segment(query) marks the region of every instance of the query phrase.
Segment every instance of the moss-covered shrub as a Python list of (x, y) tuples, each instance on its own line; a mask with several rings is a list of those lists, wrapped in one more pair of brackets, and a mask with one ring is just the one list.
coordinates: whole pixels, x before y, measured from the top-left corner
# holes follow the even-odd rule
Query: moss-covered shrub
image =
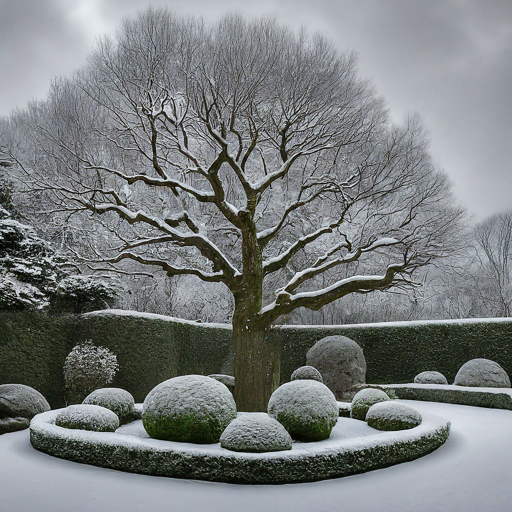
[(358, 392), (357, 392), (352, 401), (350, 416), (352, 419), (356, 419), (364, 421), (367, 413), (371, 406), (377, 403), (390, 400), (389, 396), (382, 390), (371, 388), (365, 388)]
[(333, 393), (322, 383), (312, 380), (294, 380), (281, 386), (272, 394), (268, 404), (268, 415), (280, 422), (294, 439), (307, 442), (324, 440), (328, 438), (339, 417), (338, 405)]
[(442, 373), (435, 371), (424, 371), (415, 376), (414, 383), (421, 384), (439, 384), (444, 385), (448, 384), (446, 377)]
[(416, 427), (421, 424), (422, 420), (420, 413), (413, 408), (405, 404), (394, 401), (387, 401), (377, 403), (371, 406), (366, 415), (366, 420), (369, 426), (378, 430), (387, 431), (393, 431), (410, 429)]
[(322, 376), (318, 370), (312, 366), (305, 365), (295, 370), (292, 374), (290, 379), (291, 381), (296, 380), (315, 380), (319, 382), (323, 383), (323, 379)]
[(134, 397), (128, 392), (119, 388), (102, 388), (94, 391), (84, 399), (83, 404), (90, 404), (104, 407), (112, 411), (118, 416), (120, 425), (132, 421), (134, 414)]
[(151, 438), (203, 444), (218, 442), (221, 435), (230, 422), (236, 418), (236, 407), (232, 394), (226, 386), (213, 378), (197, 375), (188, 375), (170, 379), (158, 385), (149, 393), (144, 402), (142, 420), (145, 429)]
[(76, 429), (100, 432), (114, 432), (119, 426), (119, 420), (117, 415), (108, 409), (100, 406), (88, 404), (79, 404), (69, 406), (58, 413), (55, 419), (55, 425), (69, 429)]

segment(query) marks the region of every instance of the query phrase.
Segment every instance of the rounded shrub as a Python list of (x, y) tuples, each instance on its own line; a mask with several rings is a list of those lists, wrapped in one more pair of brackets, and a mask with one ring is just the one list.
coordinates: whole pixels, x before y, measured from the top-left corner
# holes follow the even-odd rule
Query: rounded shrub
[(102, 388), (94, 391), (84, 399), (83, 404), (90, 404), (104, 407), (112, 411), (118, 416), (120, 424), (123, 424), (132, 421), (134, 413), (134, 398), (129, 392), (119, 388)]
[(497, 363), (488, 359), (478, 358), (467, 362), (461, 367), (456, 375), (454, 383), (455, 385), (471, 387), (484, 387), (511, 388), (510, 378), (502, 367)]
[(315, 380), (319, 382), (323, 383), (323, 379), (322, 376), (318, 370), (312, 366), (305, 365), (299, 368), (294, 371), (291, 376), (291, 380)]
[(350, 414), (351, 418), (364, 421), (367, 413), (371, 406), (377, 403), (390, 400), (389, 396), (383, 391), (379, 389), (369, 388), (365, 388), (358, 392), (353, 398), (351, 405), (351, 412)]
[(206, 444), (218, 442), (222, 433), (232, 420), (236, 418), (237, 412), (233, 396), (226, 386), (213, 378), (199, 375), (187, 375), (170, 379), (159, 384), (149, 393), (144, 401), (142, 419), (143, 425), (149, 436), (156, 439)]
[(229, 424), (220, 437), (220, 442), (222, 447), (232, 451), (243, 452), (270, 452), (288, 450), (292, 449), (292, 438), (283, 425), (265, 413), (247, 413), (239, 416)]
[(420, 413), (413, 408), (400, 402), (391, 401), (377, 403), (371, 406), (366, 415), (366, 420), (369, 426), (378, 430), (387, 431), (392, 431), (410, 429), (415, 427), (421, 424), (422, 420)]
[(328, 438), (339, 417), (338, 405), (334, 394), (323, 384), (314, 380), (295, 380), (284, 384), (275, 390), (268, 403), (268, 415), (280, 422), (294, 439), (307, 442), (324, 440)]
[(424, 371), (414, 377), (414, 383), (419, 384), (448, 384), (446, 377), (442, 373), (435, 371)]
[(77, 405), (71, 405), (61, 411), (57, 416), (55, 420), (56, 425), (64, 428), (73, 429), (77, 429), (100, 432), (114, 432), (119, 426), (119, 420), (117, 415), (109, 409), (97, 405), (85, 404), (79, 404)]

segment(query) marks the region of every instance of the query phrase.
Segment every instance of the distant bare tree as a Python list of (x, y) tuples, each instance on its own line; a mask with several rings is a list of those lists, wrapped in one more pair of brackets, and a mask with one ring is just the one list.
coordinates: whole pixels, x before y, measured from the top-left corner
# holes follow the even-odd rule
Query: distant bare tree
[(235, 396), (239, 410), (266, 410), (269, 395), (279, 383), (280, 347), (272, 344), (267, 333), (279, 318), (301, 307), (316, 310), (345, 295), (412, 285), (414, 271), (451, 252), (456, 244), (462, 211), (453, 205), (446, 177), (433, 166), (419, 121), (412, 117), (402, 126), (390, 125), (382, 100), (376, 96), (370, 83), (357, 78), (354, 55), (339, 55), (325, 38), (292, 32), (267, 18), (249, 22), (232, 15), (209, 27), (196, 19), (179, 19), (164, 11), (148, 10), (136, 19), (125, 22), (115, 41), (104, 38), (92, 54), (88, 67), (69, 80), (55, 81), (48, 98), (17, 117), (29, 128), (42, 157), (35, 165), (25, 165), (27, 185), (36, 193), (52, 193), (56, 214), (66, 214), (71, 221), (81, 215), (97, 220), (98, 241), (85, 256), (101, 264), (120, 268), (129, 261), (164, 271), (169, 276), (192, 276), (209, 283), (221, 283), (230, 290), (234, 300)]

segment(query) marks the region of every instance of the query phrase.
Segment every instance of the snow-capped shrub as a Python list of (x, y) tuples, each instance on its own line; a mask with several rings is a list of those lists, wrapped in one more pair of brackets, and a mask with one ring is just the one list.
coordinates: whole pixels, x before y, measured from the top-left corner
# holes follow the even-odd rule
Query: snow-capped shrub
[(231, 392), (235, 391), (234, 390), (235, 384), (235, 377), (230, 375), (224, 374), (211, 374), (207, 376), (214, 379), (226, 385)]
[(101, 280), (97, 280), (90, 276), (77, 275), (67, 277), (59, 282), (55, 290), (50, 299), (50, 305), (53, 310), (59, 312), (70, 312), (76, 314), (109, 308), (114, 304), (118, 294), (117, 289), (109, 283)]
[(65, 428), (85, 430), (100, 432), (114, 432), (119, 426), (119, 420), (117, 415), (108, 409), (100, 406), (88, 404), (79, 404), (77, 405), (71, 405), (59, 412), (55, 419), (55, 425)]
[(118, 416), (120, 425), (132, 421), (134, 414), (134, 398), (128, 391), (118, 388), (101, 388), (92, 392), (84, 399), (83, 404), (90, 404), (104, 407), (112, 411)]
[(290, 450), (292, 447), (292, 438), (282, 424), (265, 413), (247, 413), (239, 416), (229, 424), (220, 437), (220, 442), (222, 447), (232, 451), (243, 452), (258, 452), (256, 453)]
[(303, 441), (319, 441), (328, 438), (339, 417), (338, 405), (334, 395), (326, 385), (314, 380), (295, 380), (284, 384), (275, 390), (268, 403), (268, 415), (281, 422), (293, 439)]
[(358, 392), (353, 398), (351, 406), (350, 418), (356, 419), (364, 421), (367, 413), (371, 406), (377, 403), (390, 400), (389, 396), (383, 391), (379, 389), (369, 388), (365, 388)]
[(442, 373), (435, 371), (424, 371), (414, 377), (414, 383), (419, 384), (448, 384), (446, 377)]
[(471, 387), (484, 387), (511, 388), (510, 378), (502, 367), (497, 363), (488, 359), (479, 358), (468, 361), (460, 368), (454, 380), (455, 385)]
[(187, 375), (170, 379), (159, 384), (148, 394), (144, 402), (142, 419), (143, 425), (150, 437), (157, 439), (205, 444), (218, 442), (222, 433), (232, 420), (236, 418), (237, 413), (234, 399), (228, 388), (220, 382), (212, 378), (199, 375)]
[(421, 424), (422, 420), (420, 413), (413, 408), (400, 402), (392, 401), (386, 401), (377, 403), (371, 406), (366, 415), (366, 420), (369, 426), (378, 430), (387, 431), (392, 431), (410, 429), (415, 427)]
[(299, 368), (294, 371), (291, 376), (291, 380), (315, 380), (319, 382), (323, 383), (323, 379), (322, 376), (318, 370), (312, 366), (307, 366), (307, 365)]
[(93, 345), (91, 339), (76, 345), (68, 355), (64, 365), (64, 377), (66, 386), (72, 395), (85, 395), (90, 393), (95, 389), (103, 387), (111, 382), (119, 369), (116, 355), (107, 348)]

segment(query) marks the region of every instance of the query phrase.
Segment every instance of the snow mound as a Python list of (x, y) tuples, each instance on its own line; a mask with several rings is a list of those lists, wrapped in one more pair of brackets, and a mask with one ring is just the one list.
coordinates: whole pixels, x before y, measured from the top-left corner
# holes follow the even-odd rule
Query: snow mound
[(268, 413), (270, 417), (274, 418), (284, 426), (293, 439), (307, 442), (323, 440), (329, 438), (331, 431), (338, 419), (339, 415), (338, 404), (334, 395), (324, 384), (314, 380), (295, 380), (284, 384), (275, 390), (268, 403)]
[(243, 452), (257, 452), (257, 453), (287, 450), (291, 450), (292, 446), (292, 438), (283, 425), (265, 413), (254, 413), (250, 414), (242, 414), (229, 424), (220, 437), (220, 443), (222, 447), (232, 451)]
[(129, 392), (119, 388), (102, 388), (94, 391), (84, 399), (83, 404), (90, 404), (104, 407), (112, 411), (118, 416), (120, 424), (123, 424), (132, 421), (134, 412), (134, 398)]
[(85, 430), (99, 432), (114, 432), (119, 426), (119, 420), (117, 415), (109, 409), (97, 405), (87, 404), (79, 404), (77, 405), (71, 405), (59, 412), (55, 419), (55, 425), (63, 428)]
[(464, 364), (459, 370), (455, 378), (454, 384), (459, 386), (480, 387), (511, 388), (510, 378), (502, 367), (497, 363), (487, 359), (480, 358), (473, 359)]
[(356, 419), (364, 421), (367, 413), (371, 406), (377, 403), (391, 400), (389, 397), (383, 390), (372, 388), (365, 388), (358, 392), (354, 397), (351, 404), (350, 417)]
[(449, 383), (446, 378), (442, 373), (435, 371), (424, 371), (415, 376), (414, 383), (419, 384), (441, 384), (445, 385)]
[(170, 379), (159, 384), (149, 393), (144, 401), (142, 419), (144, 427), (151, 438), (157, 439), (205, 444), (218, 442), (221, 434), (231, 421), (235, 419), (237, 414), (234, 398), (228, 388), (220, 382), (212, 378), (200, 375), (187, 375)]
[(323, 379), (321, 374), (315, 367), (306, 365), (299, 368), (294, 371), (291, 376), (291, 381), (296, 380), (315, 380), (319, 382), (323, 383)]
[(371, 406), (366, 415), (366, 420), (369, 426), (378, 430), (389, 431), (393, 431), (410, 429), (421, 425), (422, 419), (420, 413), (410, 406), (394, 401), (387, 401), (377, 403)]

